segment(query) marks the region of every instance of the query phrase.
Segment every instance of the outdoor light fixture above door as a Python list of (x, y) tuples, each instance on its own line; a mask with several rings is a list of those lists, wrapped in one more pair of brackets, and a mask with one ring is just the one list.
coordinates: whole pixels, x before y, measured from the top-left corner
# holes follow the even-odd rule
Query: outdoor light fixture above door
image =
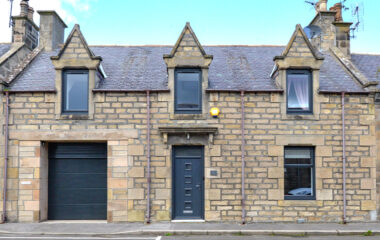
[(218, 117), (220, 113), (220, 112), (219, 108), (215, 107), (214, 107), (210, 109), (210, 115), (214, 118), (218, 118)]

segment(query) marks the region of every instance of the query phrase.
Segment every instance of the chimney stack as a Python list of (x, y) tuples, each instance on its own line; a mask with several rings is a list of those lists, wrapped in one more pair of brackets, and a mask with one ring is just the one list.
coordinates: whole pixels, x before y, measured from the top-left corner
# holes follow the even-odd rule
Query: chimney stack
[(67, 25), (64, 22), (55, 11), (37, 11), (40, 15), (40, 47), (44, 47), (45, 51), (51, 51), (55, 49), (59, 48), (59, 45), (64, 43), (64, 32), (66, 27), (67, 29)]
[(33, 22), (33, 12), (34, 12), (33, 8), (29, 7), (28, 0), (22, 0), (20, 4), (20, 16), (12, 16), (12, 20), (13, 24), (12, 29), (12, 43), (14, 44), (25, 43), (30, 49), (34, 49), (38, 44), (38, 33), (39, 29), (37, 25)]
[(320, 0), (316, 5), (317, 14), (311, 22), (310, 25), (318, 25), (321, 29), (321, 36), (317, 38), (313, 38), (311, 41), (314, 47), (323, 51), (327, 51), (334, 46), (338, 48), (348, 57), (350, 57), (350, 25), (353, 23), (347, 22), (343, 22), (342, 13), (342, 4), (338, 3), (331, 7), (327, 11), (327, 0)]

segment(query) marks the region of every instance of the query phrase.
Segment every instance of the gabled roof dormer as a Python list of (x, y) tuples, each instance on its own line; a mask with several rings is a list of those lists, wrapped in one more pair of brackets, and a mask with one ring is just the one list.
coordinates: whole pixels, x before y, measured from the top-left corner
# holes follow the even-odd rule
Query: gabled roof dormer
[[(102, 60), (101, 56), (96, 56), (91, 50), (81, 32), (79, 25), (76, 24), (60, 50), (56, 56), (52, 56), (51, 59), (56, 71), (55, 86), (57, 93), (56, 97), (55, 112), (57, 119), (93, 119), (94, 111), (94, 102), (93, 91), (101, 80), (100, 75), (105, 76), (105, 74), (100, 65)], [(67, 104), (67, 102), (71, 103), (76, 101), (76, 99), (83, 96), (87, 96), (87, 104), (82, 106), (73, 106), (76, 104)], [(74, 89), (66, 87), (70, 84), (77, 83), (83, 93), (71, 92)], [(88, 88), (86, 89), (86, 83)]]
[(192, 29), (189, 22), (187, 22), (177, 41), (170, 54), (165, 54), (163, 57), (168, 68), (175, 67), (208, 67), (211, 63), (213, 56), (206, 53)]
[(308, 38), (307, 37), (300, 24), (296, 24), (296, 28), (289, 41), (285, 49), (281, 55), (279, 56), (273, 57), (275, 61), (284, 59), (289, 57), (290, 58), (296, 58), (303, 59), (303, 61), (312, 61), (323, 60), (324, 58), (312, 45)]
[(96, 69), (99, 65), (102, 60), (101, 56), (96, 56), (91, 50), (88, 45), (83, 35), (80, 30), (80, 27), (77, 23), (73, 28), (71, 32), (57, 56), (52, 56), (51, 59), (53, 63), (56, 68), (61, 69), (67, 67), (83, 67), (89, 69)]
[[(285, 90), (286, 94), (284, 94), (281, 104), (282, 119), (319, 119), (320, 109), (320, 102), (318, 93), (319, 87), (319, 74), (324, 58), (312, 45), (306, 35), (301, 26), (298, 23), (285, 49), (281, 55), (274, 57), (275, 67), (270, 77), (274, 78), (276, 85)], [(301, 76), (302, 74), (303, 87), (304, 85), (303, 93), (308, 98), (304, 98), (302, 102), (287, 104), (292, 100), (294, 95), (291, 90), (294, 89), (295, 84), (294, 80), (296, 75)]]

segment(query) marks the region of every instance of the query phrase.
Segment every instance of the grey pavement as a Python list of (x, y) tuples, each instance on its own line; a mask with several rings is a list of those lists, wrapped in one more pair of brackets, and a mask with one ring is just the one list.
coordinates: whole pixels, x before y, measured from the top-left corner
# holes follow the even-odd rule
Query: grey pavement
[(361, 236), (370, 230), (372, 234), (380, 236), (380, 222), (362, 223), (350, 223), (345, 225), (334, 223), (305, 223), (301, 224), (287, 223), (252, 223), (244, 225), (236, 223), (155, 223), (151, 224), (135, 223), (112, 223), (98, 222), (84, 223), (72, 222), (68, 223), (60, 222), (44, 222), (42, 223), (12, 223), (0, 224), (0, 235), (10, 235), (15, 236), (19, 235), (36, 236), (42, 235), (47, 236), (51, 235), (58, 236), (80, 236), (84, 237), (88, 236), (95, 237), (109, 236), (116, 237), (123, 237), (133, 235), (156, 236), (162, 236), (173, 235), (177, 236), (194, 235), (232, 235), (236, 236), (245, 235), (265, 235), (269, 236), (274, 235), (281, 236), (285, 235), (290, 236), (304, 236), (343, 235), (354, 235)]
[[(370, 237), (362, 236), (318, 236), (300, 237), (278, 236), (207, 236), (207, 240), (380, 240), (380, 236), (374, 236)], [(204, 240), (205, 236), (174, 236), (172, 237), (163, 237), (162, 240)]]

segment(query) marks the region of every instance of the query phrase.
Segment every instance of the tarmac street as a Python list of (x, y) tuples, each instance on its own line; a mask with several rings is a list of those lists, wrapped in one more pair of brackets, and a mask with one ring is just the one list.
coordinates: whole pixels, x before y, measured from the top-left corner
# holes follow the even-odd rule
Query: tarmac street
[(115, 237), (110, 236), (100, 237), (97, 236), (93, 237), (82, 237), (68, 236), (64, 237), (60, 236), (9, 236), (0, 235), (0, 240), (17, 240), (21, 239), (30, 240), (38, 239), (43, 240), (104, 240), (205, 240), (203, 239), (212, 240), (380, 240), (380, 236), (309, 236), (305, 237), (297, 236), (255, 236), (257, 235), (249, 236), (244, 236), (222, 235), (216, 236), (204, 235), (178, 236), (180, 235), (170, 236), (137, 236)]

